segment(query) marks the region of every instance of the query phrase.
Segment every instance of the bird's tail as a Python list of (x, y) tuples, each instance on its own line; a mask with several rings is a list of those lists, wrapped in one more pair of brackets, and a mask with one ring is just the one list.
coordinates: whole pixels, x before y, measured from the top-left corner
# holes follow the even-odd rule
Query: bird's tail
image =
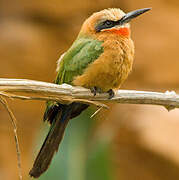
[(58, 111), (51, 125), (50, 130), (39, 152), (36, 158), (32, 168), (30, 172), (29, 171), (30, 176), (34, 177), (35, 178), (39, 177), (41, 174), (47, 170), (51, 162), (52, 158), (54, 154), (58, 149), (60, 143), (63, 137), (64, 132), (67, 125), (70, 119), (70, 118), (73, 108), (72, 109), (73, 104), (72, 102), (72, 104), (63, 106), (60, 111)]

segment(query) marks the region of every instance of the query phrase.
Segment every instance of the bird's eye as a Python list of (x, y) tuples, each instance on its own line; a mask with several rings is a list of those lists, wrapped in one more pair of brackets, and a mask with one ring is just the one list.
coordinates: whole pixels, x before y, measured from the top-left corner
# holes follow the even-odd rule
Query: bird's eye
[(108, 29), (114, 27), (116, 24), (116, 22), (111, 20), (107, 20), (99, 24), (95, 27), (96, 31), (99, 32), (104, 29)]
[(108, 28), (109, 27), (113, 26), (113, 22), (108, 20), (106, 22), (105, 20), (105, 24)]

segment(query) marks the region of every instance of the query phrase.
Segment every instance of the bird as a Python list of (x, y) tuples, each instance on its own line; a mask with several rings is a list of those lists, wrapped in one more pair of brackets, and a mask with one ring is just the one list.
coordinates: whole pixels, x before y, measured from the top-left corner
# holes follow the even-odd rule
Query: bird
[[(119, 89), (122, 84), (127, 78), (132, 69), (134, 54), (134, 44), (131, 37), (130, 21), (135, 18), (151, 9), (152, 8), (144, 8), (125, 13), (120, 8), (108, 8), (92, 14), (90, 17), (85, 20), (77, 37), (71, 46), (59, 59), (57, 65), (57, 76), (55, 80), (56, 85), (66, 83), (75, 86), (79, 86), (90, 89), (94, 96), (98, 93), (107, 92), (110, 100), (115, 95), (114, 90)], [(28, 174), (32, 177), (37, 178), (48, 169), (54, 155), (58, 150), (61, 141), (62, 141), (65, 130), (69, 121), (75, 117), (81, 114), (81, 112), (88, 108), (89, 105), (77, 102), (73, 102), (70, 104), (63, 104), (56, 102), (48, 101), (44, 116), (44, 121), (48, 121), (50, 124), (50, 129), (46, 138), (35, 160), (32, 168)]]

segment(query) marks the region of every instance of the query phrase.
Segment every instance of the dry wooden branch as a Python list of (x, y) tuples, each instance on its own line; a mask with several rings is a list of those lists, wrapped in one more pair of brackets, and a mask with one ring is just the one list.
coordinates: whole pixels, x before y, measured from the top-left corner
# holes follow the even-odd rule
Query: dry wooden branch
[[(101, 107), (108, 107), (103, 103), (109, 102), (131, 104), (144, 104), (161, 105), (165, 107), (169, 110), (176, 108), (179, 108), (179, 96), (174, 91), (162, 93), (160, 92), (135, 91), (133, 90), (119, 90), (115, 92), (115, 96), (111, 99), (108, 99), (108, 94), (104, 93), (102, 94), (98, 94), (94, 97), (90, 90), (80, 87), (76, 87), (69, 85), (65, 84), (59, 85), (56, 84), (37, 81), (21, 79), (14, 79), (0, 78), (0, 93), (1, 95), (13, 98), (18, 98), (24, 100), (51, 100), (58, 101), (64, 103), (69, 103), (74, 101), (81, 102), (88, 104), (92, 104)], [(19, 93), (22, 94), (24, 95), (19, 95)]]

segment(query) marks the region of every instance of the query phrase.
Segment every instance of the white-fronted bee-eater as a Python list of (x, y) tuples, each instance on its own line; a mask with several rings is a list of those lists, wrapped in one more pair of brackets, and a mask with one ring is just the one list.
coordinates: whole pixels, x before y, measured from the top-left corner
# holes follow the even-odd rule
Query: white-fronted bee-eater
[[(121, 10), (117, 8), (111, 8), (100, 11), (93, 14), (84, 22), (80, 31), (76, 39), (72, 45), (59, 59), (57, 69), (58, 73), (55, 82), (57, 84), (67, 83), (76, 86), (80, 86), (91, 89), (92, 93), (96, 96), (96, 93), (105, 92), (109, 93), (109, 99), (115, 95), (113, 89), (118, 89), (128, 76), (131, 71), (134, 57), (134, 45), (131, 38), (130, 21), (140, 15), (150, 10), (150, 8), (139, 9), (128, 13), (125, 13)], [(33, 167), (30, 172), (30, 176), (37, 178), (44, 172), (46, 171), (49, 166), (55, 152), (58, 151), (59, 145), (63, 137), (64, 132), (69, 120), (77, 116), (88, 107), (88, 105), (75, 102), (67, 105), (49, 101), (44, 115), (44, 120), (50, 122), (50, 130), (35, 160)]]

